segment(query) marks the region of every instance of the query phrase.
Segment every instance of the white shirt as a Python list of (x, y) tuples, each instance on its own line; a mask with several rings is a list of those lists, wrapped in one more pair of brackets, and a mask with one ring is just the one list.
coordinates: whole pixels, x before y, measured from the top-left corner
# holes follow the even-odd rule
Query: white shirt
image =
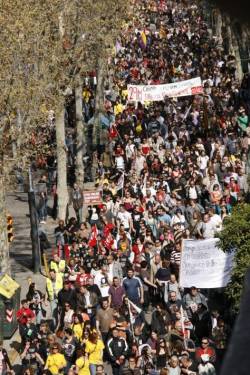
[(140, 173), (143, 168), (144, 163), (146, 159), (145, 158), (145, 157), (141, 155), (141, 156), (136, 157), (135, 162), (135, 167), (137, 175), (140, 175)]
[(190, 199), (192, 199), (196, 200), (198, 198), (197, 194), (196, 187), (189, 187), (188, 194)]
[(71, 324), (72, 324), (72, 319), (74, 312), (75, 311), (71, 309), (67, 311), (66, 310), (64, 317), (64, 324), (68, 326)]
[(94, 284), (96, 284), (100, 290), (102, 297), (105, 298), (109, 296), (109, 292), (108, 294), (109, 288), (108, 280), (107, 276), (103, 275), (101, 271), (99, 271), (95, 276), (94, 280)]
[(131, 158), (135, 151), (135, 145), (133, 144), (127, 144), (125, 149), (126, 153), (126, 157), (128, 158)]
[(220, 231), (222, 228), (222, 221), (221, 217), (217, 214), (215, 214), (210, 218), (210, 222), (212, 222), (216, 228), (217, 231)]
[(88, 292), (86, 292), (85, 296), (86, 306), (89, 306), (90, 304), (90, 293)]
[(205, 170), (207, 167), (207, 165), (209, 158), (206, 154), (205, 156), (201, 156), (198, 158), (198, 162), (200, 167), (200, 169)]
[(122, 156), (118, 156), (115, 158), (116, 168), (119, 169), (124, 169), (125, 164), (124, 162), (124, 158)]
[(213, 238), (214, 238), (215, 233), (217, 230), (216, 226), (213, 221), (209, 220), (211, 221), (209, 221), (205, 223), (203, 221), (202, 225), (203, 235), (204, 239)]
[(118, 220), (119, 218), (121, 222), (121, 224), (123, 224), (125, 229), (129, 229), (130, 227), (129, 222), (131, 218), (131, 214), (130, 213), (126, 211), (122, 212), (120, 211), (117, 216)]
[(184, 215), (176, 216), (178, 215), (173, 215), (172, 219), (171, 220), (171, 226), (173, 226), (178, 223), (179, 225), (180, 223), (180, 227), (183, 231), (185, 229), (184, 222), (185, 224), (185, 219)]
[(112, 282), (113, 278), (113, 263), (112, 263), (108, 265), (108, 278), (109, 282)]
[(215, 369), (213, 365), (211, 363), (208, 363), (204, 364), (199, 364), (198, 369), (199, 372), (197, 373), (200, 375), (208, 375), (206, 374), (216, 375)]

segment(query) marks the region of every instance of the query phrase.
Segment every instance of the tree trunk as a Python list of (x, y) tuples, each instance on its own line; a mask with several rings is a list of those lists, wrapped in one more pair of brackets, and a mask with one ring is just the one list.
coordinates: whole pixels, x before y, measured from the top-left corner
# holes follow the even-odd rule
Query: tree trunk
[(57, 153), (57, 185), (58, 207), (58, 218), (64, 220), (66, 219), (67, 204), (69, 199), (68, 195), (67, 180), (67, 153), (65, 141), (65, 110), (63, 106), (56, 116), (56, 131)]
[(0, 272), (3, 274), (7, 273), (6, 274), (10, 275), (11, 271), (10, 266), (9, 251), (9, 247), (7, 231), (7, 220), (5, 202), (5, 191), (4, 186), (5, 186), (3, 177), (1, 177), (0, 180)]
[(16, 126), (16, 130), (15, 139), (13, 136), (12, 141), (12, 155), (14, 159), (17, 159), (17, 149), (19, 152), (20, 148), (20, 137), (16, 135), (19, 134), (20, 134), (22, 130), (22, 117), (20, 109), (17, 109)]
[(238, 41), (234, 30), (232, 30), (232, 40), (234, 52), (235, 60), (236, 58), (236, 77), (240, 83), (243, 77), (243, 73), (241, 61), (241, 57), (240, 54)]
[(216, 10), (215, 23), (215, 31), (216, 37), (218, 41), (218, 44), (221, 48), (222, 46), (223, 41), (222, 34), (222, 17), (220, 9), (217, 8)]
[(105, 64), (104, 59), (100, 58), (98, 62), (97, 77), (97, 84), (95, 100), (95, 111), (93, 129), (93, 144), (97, 145), (98, 143), (99, 145), (100, 135), (100, 116), (102, 112), (104, 109), (104, 91), (105, 69)]
[(226, 18), (227, 32), (228, 42), (229, 54), (235, 56), (236, 68), (236, 78), (240, 81), (241, 81), (243, 77), (243, 73), (241, 63), (241, 61), (237, 39), (235, 35), (230, 17), (227, 14)]
[(83, 188), (84, 180), (84, 172), (83, 157), (86, 143), (84, 130), (83, 123), (83, 116), (82, 112), (83, 108), (82, 101), (82, 85), (81, 78), (80, 80), (79, 78), (77, 87), (75, 89), (75, 96), (76, 118), (76, 139), (77, 143), (76, 148), (76, 169), (75, 173), (76, 177), (76, 181), (80, 188)]
[(227, 14), (225, 17), (226, 29), (228, 45), (228, 53), (232, 55), (234, 54), (233, 48), (232, 37), (232, 33), (230, 23), (230, 18)]

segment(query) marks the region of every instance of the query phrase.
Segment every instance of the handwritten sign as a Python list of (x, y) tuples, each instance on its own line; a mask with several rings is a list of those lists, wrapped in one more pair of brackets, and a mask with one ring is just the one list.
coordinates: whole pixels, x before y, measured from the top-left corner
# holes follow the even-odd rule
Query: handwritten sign
[(93, 190), (89, 190), (91, 191), (87, 191), (83, 192), (84, 202), (85, 205), (97, 205), (102, 203), (102, 199), (99, 191)]
[(180, 274), (180, 287), (189, 287), (194, 286), (200, 288), (216, 288), (225, 287), (230, 280), (231, 272), (233, 265), (234, 253), (225, 253), (220, 249), (218, 247), (218, 239), (212, 238), (213, 239), (201, 240), (184, 240), (184, 245), (181, 257)]

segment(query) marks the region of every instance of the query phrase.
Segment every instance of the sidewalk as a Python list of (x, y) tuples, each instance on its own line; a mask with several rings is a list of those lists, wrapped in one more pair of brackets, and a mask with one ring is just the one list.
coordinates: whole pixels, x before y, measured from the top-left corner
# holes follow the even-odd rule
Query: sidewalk
[[(37, 288), (43, 292), (45, 292), (45, 277), (39, 273), (40, 274), (34, 274), (32, 268), (32, 248), (30, 236), (30, 224), (28, 198), (27, 193), (12, 192), (8, 194), (6, 203), (8, 211), (13, 217), (13, 228), (14, 240), (10, 246), (10, 257), (12, 276), (21, 286), (21, 299), (25, 299), (28, 289), (28, 279), (30, 279), (36, 283)], [(11, 363), (17, 365), (17, 366), (21, 364), (18, 352), (20, 345), (20, 336), (18, 330), (17, 330), (10, 340), (4, 340), (4, 346), (8, 352)], [(53, 251), (55, 238), (54, 237), (54, 229), (59, 223), (48, 216), (46, 225), (42, 225), (42, 227), (46, 233), (51, 246), (52, 247), (45, 252), (50, 260)], [(84, 187), (86, 189), (93, 189), (94, 185), (93, 183), (86, 183)], [(74, 210), (71, 206), (69, 210), (70, 217), (75, 216)], [(48, 307), (47, 312), (47, 318), (50, 318), (50, 312)], [(52, 206), (52, 202), (49, 198), (48, 206)], [(14, 370), (18, 374), (18, 368)]]
[[(13, 217), (14, 222), (13, 226), (14, 240), (10, 247), (10, 257), (12, 274), (12, 278), (16, 280), (21, 285), (21, 299), (25, 298), (28, 290), (28, 279), (31, 278), (36, 284), (38, 289), (44, 292), (45, 290), (45, 277), (40, 274), (34, 274), (32, 270), (32, 247), (30, 237), (30, 227), (29, 210), (27, 193), (12, 193), (7, 196), (7, 205), (8, 211)], [(20, 348), (20, 336), (18, 330), (17, 330), (10, 340), (4, 340), (4, 346), (8, 352), (11, 363), (17, 365), (17, 366), (21, 364), (18, 352)], [(58, 223), (49, 217), (46, 225), (43, 226), (45, 230), (51, 245), (53, 248), (54, 242), (53, 232), (57, 224)], [(51, 256), (52, 249), (48, 249), (47, 254)], [(16, 374), (19, 369), (15, 369)]]

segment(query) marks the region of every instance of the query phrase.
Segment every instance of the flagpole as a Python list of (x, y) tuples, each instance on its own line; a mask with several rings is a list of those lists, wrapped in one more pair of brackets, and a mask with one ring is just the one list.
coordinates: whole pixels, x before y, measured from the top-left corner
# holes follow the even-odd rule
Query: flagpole
[(128, 302), (129, 316), (131, 328), (133, 339), (135, 339), (134, 330), (132, 322), (132, 314), (130, 304), (130, 302), (128, 298)]
[(183, 308), (181, 305), (180, 309), (181, 317), (181, 323), (183, 335), (184, 343), (185, 350), (187, 350), (186, 340), (185, 337), (185, 332), (184, 319)]
[[(124, 197), (124, 181), (123, 181), (123, 186), (122, 186), (122, 201)], [(124, 175), (123, 175), (124, 176)], [(124, 178), (124, 177), (123, 177)]]

